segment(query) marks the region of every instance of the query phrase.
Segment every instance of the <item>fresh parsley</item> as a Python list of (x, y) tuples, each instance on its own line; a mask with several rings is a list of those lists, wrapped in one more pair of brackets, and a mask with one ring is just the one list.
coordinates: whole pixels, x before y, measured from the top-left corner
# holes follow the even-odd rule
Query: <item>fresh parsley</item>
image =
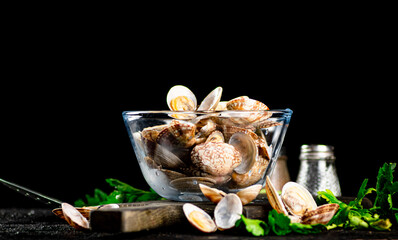
[[(398, 208), (393, 208), (393, 194), (398, 193), (398, 181), (394, 182), (393, 179), (393, 173), (397, 163), (385, 163), (379, 170), (377, 178), (376, 188), (367, 188), (368, 179), (364, 180), (358, 192), (356, 199), (347, 204), (340, 201), (336, 198), (330, 190), (318, 192), (318, 196), (330, 203), (337, 203), (340, 207), (338, 211), (328, 224), (327, 228), (332, 229), (338, 227), (350, 228), (354, 229), (371, 228), (378, 230), (390, 230), (392, 224), (391, 220), (396, 223), (398, 223)], [(369, 209), (364, 209), (361, 203), (364, 197), (374, 192), (376, 192), (376, 198), (373, 207)]]
[(240, 220), (236, 221), (236, 226), (241, 228), (244, 227), (250, 233), (254, 236), (263, 236), (272, 233), (276, 235), (286, 235), (292, 232), (303, 234), (318, 233), (327, 228), (323, 225), (319, 224), (315, 225), (307, 225), (299, 223), (292, 223), (288, 217), (282, 213), (278, 213), (277, 211), (273, 209), (268, 214), (267, 221), (264, 221), (256, 219), (251, 219), (247, 218), (242, 215)]
[[(338, 211), (328, 224), (307, 225), (298, 223), (292, 223), (288, 217), (281, 213), (280, 215), (276, 210), (270, 211), (265, 221), (247, 218), (242, 215), (240, 220), (235, 223), (237, 227), (244, 228), (250, 233), (255, 236), (263, 236), (272, 233), (276, 235), (285, 235), (293, 232), (301, 234), (306, 234), (317, 233), (339, 227), (354, 229), (365, 229), (370, 228), (381, 231), (390, 230), (393, 223), (398, 224), (398, 208), (393, 206), (393, 195), (398, 192), (398, 181), (393, 181), (393, 173), (397, 163), (385, 163), (378, 172), (376, 188), (367, 188), (368, 179), (364, 180), (359, 190), (355, 199), (347, 204), (337, 199), (331, 191), (327, 190), (318, 192), (318, 197), (325, 200), (329, 203), (335, 203), (339, 205)], [(372, 193), (376, 193), (376, 199), (372, 208), (368, 209), (364, 209), (361, 203), (365, 196)]]
[(105, 204), (116, 203), (121, 203), (134, 202), (156, 200), (163, 200), (163, 198), (156, 193), (153, 189), (146, 191), (139, 189), (133, 187), (119, 180), (111, 178), (106, 179), (106, 181), (111, 187), (114, 187), (114, 191), (108, 194), (101, 190), (97, 188), (94, 191), (93, 197), (88, 194), (85, 195), (86, 201), (79, 199), (73, 204), (77, 207), (88, 206), (93, 206)]

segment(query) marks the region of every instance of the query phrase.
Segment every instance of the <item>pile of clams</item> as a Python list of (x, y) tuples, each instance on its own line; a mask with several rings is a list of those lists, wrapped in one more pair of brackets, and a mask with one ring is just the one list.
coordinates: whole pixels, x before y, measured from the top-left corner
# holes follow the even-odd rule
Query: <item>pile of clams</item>
[[(218, 87), (208, 94), (198, 107), (195, 95), (186, 87), (178, 85), (171, 88), (167, 95), (167, 104), (174, 113), (170, 114), (171, 120), (167, 120), (163, 124), (147, 127), (133, 134), (135, 141), (139, 143), (145, 151), (145, 165), (163, 172), (168, 178), (170, 187), (180, 191), (200, 192), (199, 184), (210, 186), (226, 186), (230, 189), (241, 189), (255, 184), (262, 178), (270, 160), (270, 150), (263, 132), (265, 128), (270, 128), (282, 124), (269, 119), (272, 115), (267, 106), (261, 102), (250, 98), (246, 96), (238, 97), (226, 102), (221, 102), (222, 88)], [(258, 110), (255, 112), (244, 112)]]

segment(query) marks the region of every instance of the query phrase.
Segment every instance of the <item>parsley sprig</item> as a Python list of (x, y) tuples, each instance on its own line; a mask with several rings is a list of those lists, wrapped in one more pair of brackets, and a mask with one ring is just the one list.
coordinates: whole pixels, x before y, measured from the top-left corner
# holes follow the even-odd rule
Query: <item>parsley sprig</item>
[(90, 196), (89, 194), (85, 194), (86, 202), (82, 199), (78, 199), (74, 204), (76, 207), (91, 206), (114, 203), (123, 203), (144, 201), (157, 200), (162, 200), (163, 198), (156, 193), (153, 189), (147, 191), (135, 188), (119, 180), (111, 178), (106, 179), (106, 181), (112, 188), (113, 186), (115, 190), (108, 194), (101, 190), (97, 188), (94, 191), (94, 195)]

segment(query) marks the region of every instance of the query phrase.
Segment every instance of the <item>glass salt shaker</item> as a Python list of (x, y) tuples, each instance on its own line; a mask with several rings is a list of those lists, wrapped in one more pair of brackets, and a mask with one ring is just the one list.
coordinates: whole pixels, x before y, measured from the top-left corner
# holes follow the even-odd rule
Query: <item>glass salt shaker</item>
[(278, 159), (277, 159), (275, 168), (270, 178), (273, 184), (277, 191), (281, 191), (283, 185), (290, 181), (290, 176), (288, 171), (287, 164), (286, 148), (282, 147), (280, 151)]
[(327, 189), (331, 190), (335, 196), (341, 196), (341, 191), (339, 181), (336, 170), (335, 164), (334, 147), (329, 145), (321, 145), (316, 144), (316, 145), (301, 145), (300, 162), (301, 160), (298, 176), (296, 182), (306, 187), (312, 195), (316, 196), (318, 191), (324, 191)]

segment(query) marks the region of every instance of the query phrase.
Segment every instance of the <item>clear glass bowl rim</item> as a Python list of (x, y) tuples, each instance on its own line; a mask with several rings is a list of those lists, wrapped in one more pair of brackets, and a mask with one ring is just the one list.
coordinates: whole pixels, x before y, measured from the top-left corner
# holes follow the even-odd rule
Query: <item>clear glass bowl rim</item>
[(127, 111), (123, 111), (123, 114), (133, 115), (138, 114), (177, 114), (175, 113), (182, 114), (210, 114), (215, 113), (213, 114), (220, 113), (241, 113), (246, 114), (253, 113), (259, 113), (270, 112), (274, 113), (292, 115), (293, 111), (291, 109), (287, 108), (285, 109), (280, 109), (260, 110), (226, 110), (206, 111), (181, 111), (161, 110), (145, 110)]

